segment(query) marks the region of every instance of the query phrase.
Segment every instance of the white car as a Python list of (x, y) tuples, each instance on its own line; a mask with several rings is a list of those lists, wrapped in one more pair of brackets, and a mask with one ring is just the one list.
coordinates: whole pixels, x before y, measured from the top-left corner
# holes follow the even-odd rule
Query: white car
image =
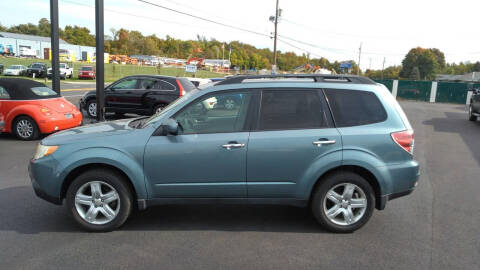
[(12, 65), (5, 69), (3, 73), (4, 75), (17, 76), (21, 76), (25, 75), (27, 71), (27, 67), (22, 65)]
[[(73, 77), (73, 68), (69, 67), (68, 64), (64, 63), (60, 63), (59, 67), (60, 73), (60, 78), (64, 79)], [(47, 73), (47, 75), (50, 79), (52, 76), (52, 68), (48, 68)]]

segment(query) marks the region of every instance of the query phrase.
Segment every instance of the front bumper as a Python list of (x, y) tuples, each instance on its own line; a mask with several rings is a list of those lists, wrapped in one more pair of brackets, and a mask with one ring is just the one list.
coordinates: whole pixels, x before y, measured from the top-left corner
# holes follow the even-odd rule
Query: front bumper
[(45, 157), (38, 160), (31, 160), (28, 167), (29, 174), (34, 191), (37, 196), (47, 201), (58, 205), (62, 204), (61, 193), (61, 184), (59, 180), (55, 178), (55, 174), (54, 172), (56, 165), (56, 160), (51, 157)]

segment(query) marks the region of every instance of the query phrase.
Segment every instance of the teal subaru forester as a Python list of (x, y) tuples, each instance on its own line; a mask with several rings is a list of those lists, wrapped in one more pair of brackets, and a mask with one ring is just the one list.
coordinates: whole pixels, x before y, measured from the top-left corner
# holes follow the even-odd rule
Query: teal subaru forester
[(42, 140), (29, 167), (33, 187), (37, 196), (57, 204), (65, 203), (75, 221), (89, 231), (109, 231), (120, 227), (128, 218), (133, 208), (144, 209), (152, 205), (213, 203), (246, 204), (276, 204), (310, 207), (316, 219), (325, 229), (335, 232), (352, 232), (366, 224), (375, 209), (384, 210), (387, 201), (411, 193), (417, 184), (419, 176), (419, 164), (413, 159), (414, 137), (413, 130), (404, 112), (385, 86), (363, 77), (342, 75), (300, 75), (234, 76), (218, 83), (188, 92), (154, 116), (95, 124), (56, 133)]

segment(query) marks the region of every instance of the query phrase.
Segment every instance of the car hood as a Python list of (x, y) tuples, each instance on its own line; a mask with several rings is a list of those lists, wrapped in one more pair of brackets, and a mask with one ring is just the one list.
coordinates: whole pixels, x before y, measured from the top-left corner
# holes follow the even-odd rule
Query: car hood
[(6, 69), (3, 71), (8, 72), (17, 72), (21, 70), (16, 69)]
[(121, 119), (123, 120), (112, 121), (88, 125), (63, 131), (58, 132), (51, 135), (42, 140), (42, 145), (58, 145), (87, 140), (95, 139), (101, 137), (123, 134), (135, 131), (136, 129), (129, 127), (128, 125), (133, 119)]

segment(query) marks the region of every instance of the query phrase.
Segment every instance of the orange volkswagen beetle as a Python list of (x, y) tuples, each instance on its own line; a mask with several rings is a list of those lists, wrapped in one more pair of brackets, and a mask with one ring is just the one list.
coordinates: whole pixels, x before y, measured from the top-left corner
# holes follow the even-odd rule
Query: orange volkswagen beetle
[(15, 134), (19, 139), (26, 140), (34, 140), (41, 134), (46, 134), (61, 130), (72, 128), (81, 125), (82, 121), (82, 113), (71, 103), (44, 84), (35, 81), (24, 79), (1, 79), (0, 81), (0, 113), (4, 118), (4, 124), (3, 131), (0, 126), (0, 132), (9, 132)]

